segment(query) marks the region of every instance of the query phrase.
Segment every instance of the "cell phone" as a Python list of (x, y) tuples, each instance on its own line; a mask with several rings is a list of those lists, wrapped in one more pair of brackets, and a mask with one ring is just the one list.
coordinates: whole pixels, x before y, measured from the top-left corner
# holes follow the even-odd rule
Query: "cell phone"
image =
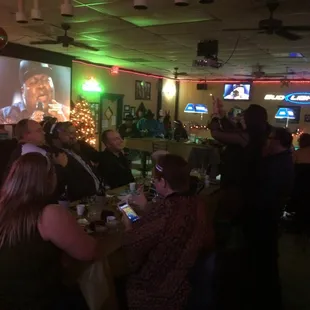
[(138, 220), (139, 218), (139, 217), (136, 213), (129, 205), (127, 202), (122, 202), (118, 204), (118, 208), (124, 212), (131, 222), (134, 222)]

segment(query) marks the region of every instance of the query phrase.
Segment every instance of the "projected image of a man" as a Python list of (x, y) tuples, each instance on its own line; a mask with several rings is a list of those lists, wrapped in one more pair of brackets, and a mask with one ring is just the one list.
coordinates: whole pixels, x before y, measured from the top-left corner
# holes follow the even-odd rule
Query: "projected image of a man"
[(66, 111), (66, 107), (55, 100), (55, 93), (54, 84), (51, 76), (52, 72), (52, 68), (46, 64), (22, 60), (20, 63), (19, 77), (21, 85), (21, 93), (22, 101), (14, 103), (10, 106), (5, 107), (0, 110), (0, 123), (17, 123), (20, 119), (29, 118), (39, 122), (42, 121), (44, 116), (49, 116), (56, 117), (60, 121), (64, 121), (68, 120), (68, 115), (69, 111)]

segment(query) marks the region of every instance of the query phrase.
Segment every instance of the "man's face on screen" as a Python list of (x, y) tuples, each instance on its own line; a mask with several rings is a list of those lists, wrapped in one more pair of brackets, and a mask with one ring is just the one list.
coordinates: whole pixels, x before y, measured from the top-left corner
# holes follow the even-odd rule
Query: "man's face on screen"
[(24, 103), (26, 104), (27, 108), (30, 112), (34, 111), (38, 102), (42, 102), (44, 107), (51, 103), (54, 98), (54, 85), (51, 77), (44, 74), (36, 74), (27, 79), (24, 83), (22, 88), (22, 92)]

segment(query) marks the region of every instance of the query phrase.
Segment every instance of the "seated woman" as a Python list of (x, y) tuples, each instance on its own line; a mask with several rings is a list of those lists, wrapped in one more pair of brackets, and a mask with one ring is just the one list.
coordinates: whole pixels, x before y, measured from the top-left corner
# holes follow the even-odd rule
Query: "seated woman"
[(208, 222), (205, 205), (196, 197), (188, 194), (190, 183), (190, 174), (188, 163), (182, 158), (176, 155), (168, 154), (159, 158), (154, 170), (154, 180), (157, 192), (165, 199), (147, 206), (147, 202), (143, 194), (133, 197), (135, 203), (145, 210), (140, 220), (132, 223), (124, 215), (124, 221), (127, 231), (125, 237), (124, 246), (130, 266), (131, 273), (128, 278), (127, 287), (127, 299), (129, 309), (163, 309), (167, 310), (184, 309), (191, 290), (188, 274), (195, 263), (200, 251), (210, 247), (212, 235), (212, 229)]
[(64, 208), (57, 205), (50, 205), (46, 203), (56, 187), (56, 178), (53, 166), (48, 157), (38, 153), (27, 153), (15, 161), (1, 189), (0, 197), (0, 276), (2, 280), (0, 284), (0, 309), (59, 309), (76, 309), (83, 310), (88, 308), (81, 294), (77, 288), (68, 288), (63, 285), (63, 268), (62, 264), (64, 253), (75, 259), (83, 261), (92, 261), (96, 255), (96, 240), (88, 236), (76, 222), (73, 216)]

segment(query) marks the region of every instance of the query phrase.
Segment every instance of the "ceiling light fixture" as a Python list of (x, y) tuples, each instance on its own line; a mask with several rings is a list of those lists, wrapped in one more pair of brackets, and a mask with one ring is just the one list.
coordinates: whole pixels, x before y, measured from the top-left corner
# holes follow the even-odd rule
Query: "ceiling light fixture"
[(15, 16), (16, 22), (21, 23), (28, 23), (28, 21), (25, 13), (24, 4), (24, 0), (18, 0), (17, 7), (18, 5), (18, 11), (17, 11)]
[(64, 0), (64, 2), (61, 6), (61, 15), (67, 17), (73, 17), (74, 13), (73, 10), (74, 12), (73, 4), (72, 6), (71, 0)]
[(214, 3), (214, 0), (199, 0), (199, 3), (202, 4), (209, 4)]
[(189, 4), (189, 0), (174, 0), (175, 5), (178, 6), (188, 6)]
[(147, 4), (147, 0), (134, 0), (134, 5), (133, 5), (135, 9), (140, 10), (146, 10), (148, 8)]
[(33, 7), (31, 11), (31, 19), (35, 21), (41, 21), (43, 20), (41, 10), (39, 8), (39, 0), (33, 0)]

